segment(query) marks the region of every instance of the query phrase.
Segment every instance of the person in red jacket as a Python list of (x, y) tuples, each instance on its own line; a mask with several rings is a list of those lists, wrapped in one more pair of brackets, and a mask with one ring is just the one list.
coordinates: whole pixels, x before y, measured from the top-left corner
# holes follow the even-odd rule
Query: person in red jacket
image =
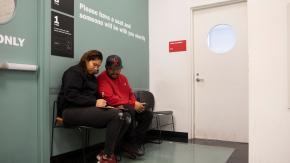
[(117, 55), (111, 55), (107, 57), (105, 66), (106, 70), (101, 73), (97, 78), (98, 83), (99, 85), (98, 89), (98, 93), (106, 100), (108, 105), (115, 107), (123, 108), (127, 109), (131, 116), (132, 121), (121, 146), (127, 153), (132, 158), (136, 158), (136, 156), (144, 156), (144, 148), (141, 147), (144, 143), (144, 140), (146, 132), (149, 128), (153, 117), (153, 113), (151, 111), (145, 110), (144, 103), (137, 101), (128, 82), (127, 77), (120, 73), (123, 67), (121, 58)]

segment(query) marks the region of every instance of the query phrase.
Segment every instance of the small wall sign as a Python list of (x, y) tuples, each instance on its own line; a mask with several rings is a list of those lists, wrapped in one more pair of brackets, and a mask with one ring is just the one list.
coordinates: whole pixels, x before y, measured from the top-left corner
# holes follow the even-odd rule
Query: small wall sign
[(169, 44), (169, 52), (175, 52), (186, 51), (186, 40), (180, 40), (178, 41), (170, 41)]

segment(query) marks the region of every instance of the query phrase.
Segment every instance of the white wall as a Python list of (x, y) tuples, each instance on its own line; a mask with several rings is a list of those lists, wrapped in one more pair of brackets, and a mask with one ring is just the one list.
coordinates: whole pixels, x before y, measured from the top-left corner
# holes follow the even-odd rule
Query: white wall
[(182, 40), (186, 39), (188, 41), (190, 38), (189, 34), (190, 32), (190, 10), (185, 0), (149, 0), (149, 50), (150, 84), (150, 89), (156, 97), (156, 110), (164, 110), (169, 109), (174, 111), (174, 113), (176, 124), (176, 130), (180, 132), (189, 132), (191, 128), (190, 124), (191, 110), (191, 55), (190, 51), (177, 53), (169, 54), (168, 45), (169, 41), (174, 40)]
[(149, 69), (150, 79), (149, 86), (155, 97), (156, 101), (156, 110), (167, 110), (169, 109), (174, 111), (176, 126), (176, 130), (180, 132), (191, 132), (191, 88), (191, 54), (189, 51), (169, 54), (168, 45), (169, 41), (180, 40), (190, 40), (190, 9), (186, 2), (188, 0), (149, 0), (149, 63), (150, 71)]
[(248, 0), (249, 39), (250, 71), (250, 109), (250, 131), (249, 135), (250, 141), (250, 155), (249, 157), (250, 163), (290, 163), (290, 158), (289, 152), (290, 150), (290, 111), (287, 107), (287, 30), (290, 26), (286, 27), (286, 16), (287, 0)]
[[(192, 7), (198, 6), (211, 3), (221, 2), (226, 0), (149, 0), (149, 36), (150, 40), (149, 45), (150, 58), (149, 62), (150, 66), (150, 90), (154, 93), (156, 100), (156, 110), (163, 110), (170, 109), (174, 111), (176, 126), (176, 131), (189, 133), (189, 138), (192, 138), (194, 133), (192, 133), (193, 126), (193, 122), (191, 122), (192, 112), (192, 102), (193, 94), (192, 96), (193, 72), (193, 65), (191, 27)], [(177, 40), (187, 40), (187, 52), (169, 53), (168, 46), (169, 41), (174, 41)]]
[[(287, 107), (287, 28), (290, 29), (290, 26), (286, 27), (286, 5), (289, 0), (248, 0), (249, 42), (250, 76), (249, 80), (250, 88), (250, 103), (249, 105), (250, 123), (249, 143), (250, 151), (249, 163), (290, 163), (290, 111)], [(177, 131), (184, 132), (191, 132), (191, 110), (192, 106), (191, 101), (192, 96), (191, 92), (192, 80), (192, 57), (190, 24), (191, 16), (190, 8), (199, 4), (204, 4), (218, 1), (202, 0), (149, 0), (150, 64), (150, 90), (155, 94), (157, 103), (157, 108), (169, 108), (175, 111), (176, 125)], [(168, 41), (186, 39), (188, 42), (188, 51), (179, 53), (169, 54), (168, 49)]]

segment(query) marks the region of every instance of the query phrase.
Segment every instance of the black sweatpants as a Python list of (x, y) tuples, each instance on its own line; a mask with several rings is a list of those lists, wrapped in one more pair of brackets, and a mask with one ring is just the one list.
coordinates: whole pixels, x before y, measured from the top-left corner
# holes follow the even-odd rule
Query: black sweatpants
[(105, 109), (94, 107), (82, 107), (80, 108), (68, 108), (64, 110), (62, 116), (63, 114), (64, 123), (70, 125), (84, 125), (96, 128), (106, 128), (105, 145), (104, 153), (109, 155), (113, 154), (116, 146), (127, 130), (129, 126), (131, 121), (131, 117), (129, 113), (122, 112), (121, 110), (113, 109)]
[(151, 124), (153, 116), (153, 114), (151, 111), (145, 110), (139, 114), (132, 106), (128, 105), (123, 106), (127, 109), (131, 116), (132, 121), (124, 137), (124, 140), (127, 142), (139, 145), (143, 144), (147, 132)]

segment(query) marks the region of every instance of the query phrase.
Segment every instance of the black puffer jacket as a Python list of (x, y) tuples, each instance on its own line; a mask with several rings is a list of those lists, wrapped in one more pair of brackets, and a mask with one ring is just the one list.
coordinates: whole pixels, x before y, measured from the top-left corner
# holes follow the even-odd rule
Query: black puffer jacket
[(61, 116), (64, 109), (72, 107), (81, 107), (94, 106), (96, 105), (97, 95), (97, 81), (94, 75), (90, 75), (86, 73), (86, 71), (80, 64), (73, 66), (66, 70), (63, 75), (62, 79), (62, 83), (60, 91), (58, 95), (57, 112), (58, 116)]

